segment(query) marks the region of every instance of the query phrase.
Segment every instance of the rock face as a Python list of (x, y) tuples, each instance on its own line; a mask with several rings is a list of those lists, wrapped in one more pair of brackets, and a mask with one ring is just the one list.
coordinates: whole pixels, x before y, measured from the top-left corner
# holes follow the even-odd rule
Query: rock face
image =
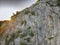
[(14, 16), (11, 18), (15, 20), (13, 22), (9, 22), (6, 28), (5, 30), (4, 28), (5, 31), (3, 35), (1, 36), (0, 41), (0, 45), (60, 45), (60, 0), (38, 0), (37, 3), (32, 5), (31, 7), (27, 8), (20, 12), (18, 12), (14, 15), (18, 15), (16, 17)]

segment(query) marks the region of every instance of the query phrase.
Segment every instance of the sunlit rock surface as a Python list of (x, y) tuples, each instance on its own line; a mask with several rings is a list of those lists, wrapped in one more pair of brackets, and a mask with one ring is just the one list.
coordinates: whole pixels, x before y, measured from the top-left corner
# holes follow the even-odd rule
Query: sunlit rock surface
[(38, 0), (37, 3), (32, 5), (31, 7), (27, 8), (20, 12), (17, 11), (17, 13), (13, 15), (16, 15), (11, 17), (12, 19), (8, 24), (4, 30), (3, 32), (5, 33), (1, 33), (0, 41), (0, 45), (60, 45), (60, 2), (57, 1), (60, 1), (60, 0)]

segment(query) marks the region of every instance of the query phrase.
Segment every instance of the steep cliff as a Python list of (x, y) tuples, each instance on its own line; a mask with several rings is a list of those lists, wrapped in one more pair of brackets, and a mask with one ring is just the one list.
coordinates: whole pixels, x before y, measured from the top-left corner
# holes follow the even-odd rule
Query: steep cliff
[(60, 45), (60, 0), (38, 0), (35, 5), (34, 3), (31, 7), (27, 8), (20, 12), (17, 11), (15, 15), (14, 13), (14, 16), (11, 17), (11, 21), (9, 22), (8, 23), (5, 29), (4, 28), (4, 32), (0, 37), (0, 45)]

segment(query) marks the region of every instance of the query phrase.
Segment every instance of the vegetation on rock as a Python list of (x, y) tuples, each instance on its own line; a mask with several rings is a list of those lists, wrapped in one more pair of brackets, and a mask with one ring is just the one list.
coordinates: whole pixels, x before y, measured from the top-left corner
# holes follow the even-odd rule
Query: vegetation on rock
[(35, 33), (31, 32), (28, 34), (32, 37), (35, 35), (33, 34)]
[(22, 26), (24, 24), (25, 26), (27, 22), (26, 21), (26, 20), (23, 20), (20, 22)]
[(30, 42), (31, 39), (29, 37), (24, 39), (25, 40), (28, 42)]
[(20, 38), (22, 38), (28, 36), (24, 33), (22, 34), (20, 34)]
[(60, 0), (57, 0), (57, 5), (60, 6)]
[(20, 45), (28, 45), (26, 43), (22, 42), (21, 41)]

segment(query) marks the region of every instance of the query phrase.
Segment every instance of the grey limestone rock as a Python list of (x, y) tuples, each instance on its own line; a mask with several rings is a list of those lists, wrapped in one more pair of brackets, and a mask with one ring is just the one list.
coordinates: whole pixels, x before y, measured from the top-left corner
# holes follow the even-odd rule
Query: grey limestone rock
[[(0, 44), (1, 43), (0, 45), (60, 45), (60, 6), (58, 5), (57, 5), (59, 0), (39, 0), (35, 3), (37, 4), (34, 4), (30, 7), (25, 9), (19, 13), (18, 14), (14, 20), (16, 21), (13, 22), (8, 24), (5, 34), (5, 35), (2, 36), (5, 38), (1, 38)], [(12, 25), (16, 26), (15, 27), (11, 29)]]

